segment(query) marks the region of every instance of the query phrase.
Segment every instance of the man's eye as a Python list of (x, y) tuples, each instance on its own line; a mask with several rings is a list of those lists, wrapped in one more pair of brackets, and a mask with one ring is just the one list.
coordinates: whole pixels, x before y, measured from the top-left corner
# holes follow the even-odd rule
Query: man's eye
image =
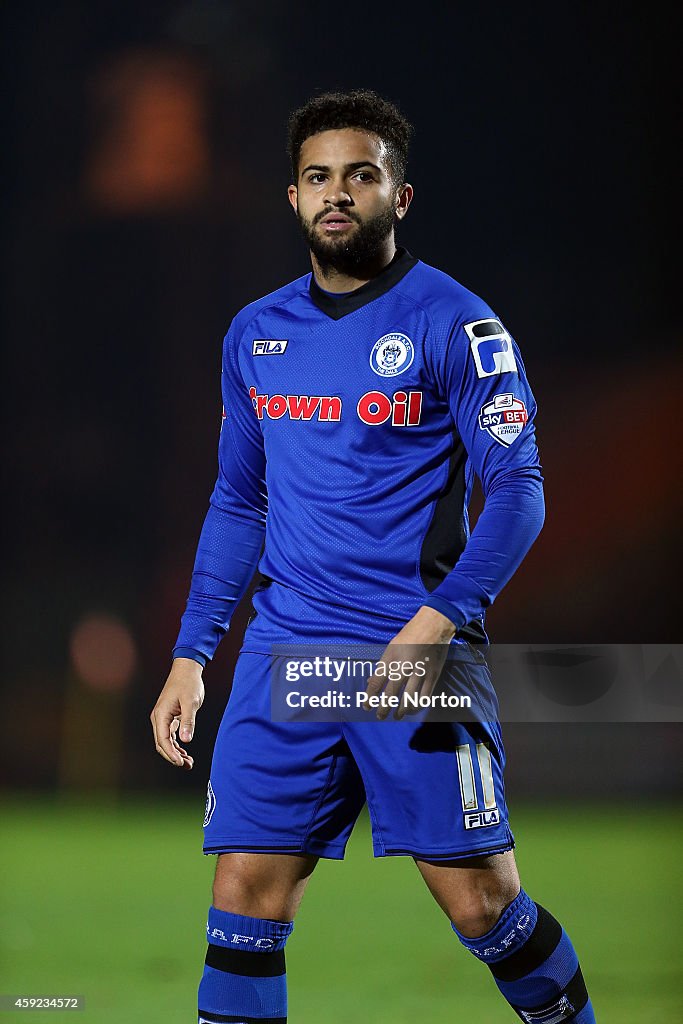
[(309, 181), (313, 183), (320, 183), (325, 176), (321, 173), (315, 173), (310, 176)]

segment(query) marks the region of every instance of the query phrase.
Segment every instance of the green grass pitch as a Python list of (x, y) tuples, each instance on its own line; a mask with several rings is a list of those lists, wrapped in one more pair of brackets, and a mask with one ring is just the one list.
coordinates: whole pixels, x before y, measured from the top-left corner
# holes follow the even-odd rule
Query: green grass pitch
[[(2, 802), (3, 846), (0, 897), (0, 993), (84, 995), (86, 1010), (72, 1014), (29, 1011), (0, 1013), (0, 1023), (73, 1019), (84, 1024), (191, 1024), (195, 1019), (195, 991), (205, 949), (204, 924), (214, 860), (200, 855), (202, 804), (126, 801), (118, 805), (69, 805), (26, 798)], [(368, 823), (362, 818), (353, 835), (345, 863), (321, 862), (310, 884), (288, 947), (289, 1019), (295, 1024), (471, 1024), (512, 1024), (516, 1017), (500, 998), (487, 970), (461, 948), (408, 858), (371, 859)], [(680, 1020), (682, 935), (680, 898), (681, 812), (669, 806), (569, 807), (522, 806), (512, 809), (518, 859), (526, 889), (560, 918), (577, 944), (600, 1024), (658, 1024)]]

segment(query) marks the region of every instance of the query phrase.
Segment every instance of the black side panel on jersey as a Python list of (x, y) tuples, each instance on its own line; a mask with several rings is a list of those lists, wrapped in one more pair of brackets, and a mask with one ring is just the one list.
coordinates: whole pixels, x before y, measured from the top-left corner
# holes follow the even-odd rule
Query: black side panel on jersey
[[(255, 583), (251, 594), (249, 615), (247, 625), (251, 624), (258, 614), (251, 599), (256, 594), (268, 588), (274, 581), (269, 577), (257, 570), (255, 577)], [(260, 556), (261, 557), (263, 553), (263, 547)]]
[[(466, 484), (465, 473), (467, 453), (459, 436), (454, 433), (454, 449), (450, 457), (448, 474), (444, 489), (436, 502), (431, 521), (423, 542), (420, 558), (420, 573), (423, 584), (428, 592), (432, 593), (455, 566), (467, 543), (464, 510)], [(486, 642), (486, 635), (481, 622), (473, 621), (458, 630), (458, 636), (473, 643)]]

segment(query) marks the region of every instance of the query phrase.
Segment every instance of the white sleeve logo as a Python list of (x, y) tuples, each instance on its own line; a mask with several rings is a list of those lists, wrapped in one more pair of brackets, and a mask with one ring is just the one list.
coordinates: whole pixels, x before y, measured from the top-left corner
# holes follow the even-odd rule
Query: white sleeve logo
[(518, 372), (511, 339), (509, 335), (498, 320), (490, 319), (483, 319), (463, 325), (469, 339), (478, 377), (483, 378), (499, 375), (506, 372)]

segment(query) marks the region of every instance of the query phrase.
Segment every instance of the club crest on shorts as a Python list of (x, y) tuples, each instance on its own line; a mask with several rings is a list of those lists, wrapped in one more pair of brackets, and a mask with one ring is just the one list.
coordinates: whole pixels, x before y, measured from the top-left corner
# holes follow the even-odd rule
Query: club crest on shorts
[(384, 335), (375, 343), (370, 356), (370, 366), (375, 373), (384, 377), (391, 377), (401, 374), (410, 367), (414, 359), (414, 347), (412, 341), (402, 333), (395, 332)]
[(509, 393), (494, 396), (493, 400), (482, 407), (478, 419), (479, 427), (490, 434), (493, 438), (505, 447), (509, 447), (522, 431), (528, 419), (528, 414), (524, 401)]
[(216, 799), (210, 780), (208, 783), (206, 800), (204, 821), (203, 826), (206, 827), (208, 826), (216, 806)]

